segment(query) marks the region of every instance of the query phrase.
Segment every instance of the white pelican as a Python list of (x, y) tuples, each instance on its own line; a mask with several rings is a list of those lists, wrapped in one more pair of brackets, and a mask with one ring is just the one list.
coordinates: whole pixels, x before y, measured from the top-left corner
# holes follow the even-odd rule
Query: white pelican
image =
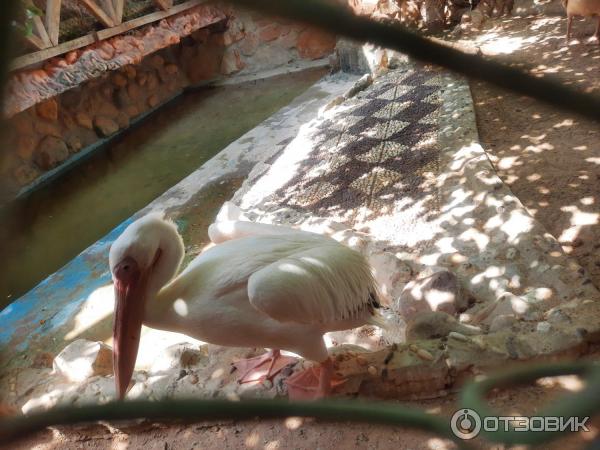
[(369, 323), (385, 327), (383, 319), (376, 310), (379, 306), (378, 290), (368, 263), (362, 255), (326, 236), (279, 226), (240, 221), (217, 222), (209, 227), (209, 235), (215, 246), (201, 253), (177, 276), (184, 254), (184, 246), (175, 224), (155, 213), (143, 217), (128, 226), (110, 248), (109, 262), (115, 286), (114, 355), (115, 380), (119, 397), (123, 398), (131, 379), (137, 355), (142, 324), (159, 329), (183, 333), (205, 342), (223, 346), (268, 348), (272, 350), (261, 356), (236, 363), (236, 367), (242, 372), (240, 383), (254, 379), (260, 367), (268, 368), (265, 378), (273, 378), (291, 359), (281, 355), (279, 349), (290, 351), (310, 360), (320, 363), (318, 367), (297, 373), (286, 380), (290, 398), (320, 398), (330, 393), (333, 369), (323, 338), (325, 332), (354, 328)]

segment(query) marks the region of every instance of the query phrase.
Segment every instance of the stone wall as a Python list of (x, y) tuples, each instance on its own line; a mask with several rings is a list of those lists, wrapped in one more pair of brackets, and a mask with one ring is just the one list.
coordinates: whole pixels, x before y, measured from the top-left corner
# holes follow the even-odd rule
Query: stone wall
[(160, 105), (189, 87), (212, 80), (244, 74), (257, 73), (299, 61), (325, 58), (332, 53), (336, 43), (335, 36), (290, 21), (264, 17), (253, 13), (212, 6), (208, 9), (193, 11), (132, 35), (118, 37), (49, 61), (43, 67), (13, 73), (10, 81), (8, 99), (4, 106), (4, 115), (9, 117), (7, 138), (3, 145), (7, 157), (0, 173), (3, 182), (2, 191), (10, 197), (48, 171), (58, 166), (87, 146), (128, 127), (132, 120)]

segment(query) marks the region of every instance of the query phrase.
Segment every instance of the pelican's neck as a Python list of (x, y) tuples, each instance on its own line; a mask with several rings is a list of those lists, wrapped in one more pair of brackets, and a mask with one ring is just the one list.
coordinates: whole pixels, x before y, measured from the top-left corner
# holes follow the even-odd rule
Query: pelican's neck
[(160, 290), (170, 282), (178, 272), (184, 256), (184, 246), (183, 241), (174, 223), (162, 221), (156, 229), (158, 243), (157, 258), (149, 278), (148, 285), (148, 296), (147, 307), (151, 307), (154, 303)]

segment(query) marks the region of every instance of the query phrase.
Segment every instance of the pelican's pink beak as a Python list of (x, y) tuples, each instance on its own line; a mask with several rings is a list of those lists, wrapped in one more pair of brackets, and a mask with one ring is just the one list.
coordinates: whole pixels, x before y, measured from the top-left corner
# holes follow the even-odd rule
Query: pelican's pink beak
[(127, 391), (133, 373), (138, 351), (146, 297), (146, 277), (133, 258), (127, 257), (113, 268), (113, 277), (115, 292), (115, 310), (113, 330), (113, 367), (115, 375), (115, 383), (119, 399), (123, 399)]

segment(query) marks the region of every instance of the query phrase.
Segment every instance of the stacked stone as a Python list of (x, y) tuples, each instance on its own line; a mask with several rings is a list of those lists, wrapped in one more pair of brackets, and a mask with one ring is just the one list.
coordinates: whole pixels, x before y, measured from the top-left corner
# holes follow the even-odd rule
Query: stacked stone
[[(131, 120), (163, 103), (187, 87), (243, 72), (254, 73), (285, 65), (293, 61), (325, 58), (333, 52), (336, 42), (335, 36), (309, 27), (281, 19), (268, 18), (226, 7), (205, 10), (195, 10), (187, 16), (181, 16), (145, 31), (139, 36), (120, 36), (100, 43), (93, 48), (68, 53), (62, 58), (54, 58), (42, 68), (12, 74), (8, 103), (4, 105), (5, 114), (13, 115), (9, 122), (7, 148), (11, 149), (5, 169), (10, 174), (5, 191), (15, 191), (29, 184), (45, 172), (54, 168), (82, 149), (129, 126)], [(147, 48), (161, 49), (173, 43), (177, 44), (141, 59), (141, 54), (147, 54)], [(42, 101), (52, 92), (59, 93), (63, 94)], [(200, 25), (215, 22), (210, 26), (197, 29)], [(124, 60), (135, 63), (123, 65)]]
[(128, 127), (131, 120), (159, 105), (180, 92), (187, 83), (177, 64), (167, 60), (171, 56), (166, 52), (146, 58), (139, 66), (128, 65), (115, 72), (87, 82), (84, 86), (71, 90), (62, 95), (45, 101), (13, 117), (10, 121), (8, 145), (16, 150), (8, 157), (12, 175), (20, 187), (26, 185), (43, 173), (56, 167), (83, 148), (103, 138), (109, 137), (120, 130)]

